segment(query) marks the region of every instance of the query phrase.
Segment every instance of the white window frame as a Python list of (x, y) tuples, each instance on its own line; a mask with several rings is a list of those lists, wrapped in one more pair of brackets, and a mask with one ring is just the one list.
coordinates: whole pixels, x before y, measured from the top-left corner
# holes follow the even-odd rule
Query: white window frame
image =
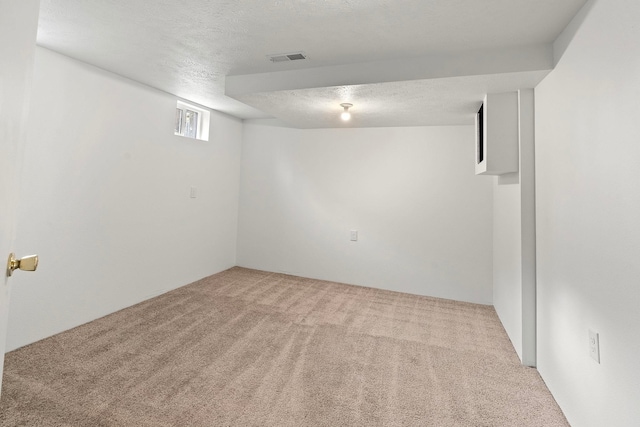
[[(210, 111), (203, 108), (177, 99), (176, 110), (176, 116), (177, 114), (177, 110), (183, 110), (181, 126), (181, 132), (176, 132), (174, 128), (174, 133), (176, 136), (180, 136), (192, 139), (207, 141), (209, 140), (210, 120)], [(195, 138), (184, 135), (184, 119), (188, 110), (198, 113), (198, 117), (196, 127), (196, 133)]]

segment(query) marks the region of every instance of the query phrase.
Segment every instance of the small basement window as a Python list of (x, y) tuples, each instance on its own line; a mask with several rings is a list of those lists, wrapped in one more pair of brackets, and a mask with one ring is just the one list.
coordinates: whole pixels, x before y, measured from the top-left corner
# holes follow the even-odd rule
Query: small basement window
[(174, 133), (177, 135), (200, 140), (208, 141), (209, 137), (209, 131), (210, 113), (209, 111), (181, 101), (177, 101), (175, 120), (175, 126)]

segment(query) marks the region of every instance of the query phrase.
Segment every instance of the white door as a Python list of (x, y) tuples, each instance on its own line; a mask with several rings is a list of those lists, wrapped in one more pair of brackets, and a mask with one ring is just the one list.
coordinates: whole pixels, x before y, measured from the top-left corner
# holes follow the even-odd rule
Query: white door
[(16, 208), (20, 196), (19, 189), (19, 176), (22, 169), (22, 155), (25, 142), (28, 106), (32, 75), (39, 6), (39, 0), (0, 0), (0, 289), (0, 379), (2, 374), (4, 359), (10, 292), (10, 279), (3, 273), (9, 255), (13, 249), (15, 236)]

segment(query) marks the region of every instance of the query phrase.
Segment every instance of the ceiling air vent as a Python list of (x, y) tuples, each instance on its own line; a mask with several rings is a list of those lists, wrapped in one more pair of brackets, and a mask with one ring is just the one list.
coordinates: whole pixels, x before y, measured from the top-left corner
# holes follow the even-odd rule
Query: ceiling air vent
[(275, 63), (280, 62), (286, 62), (291, 61), (304, 60), (308, 58), (304, 52), (294, 52), (292, 53), (267, 55), (271, 62)]

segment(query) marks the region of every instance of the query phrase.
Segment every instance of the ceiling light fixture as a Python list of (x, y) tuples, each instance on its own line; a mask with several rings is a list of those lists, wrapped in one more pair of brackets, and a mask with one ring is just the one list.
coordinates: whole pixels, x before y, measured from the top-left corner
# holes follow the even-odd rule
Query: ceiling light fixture
[(354, 105), (350, 103), (341, 103), (340, 106), (344, 108), (344, 110), (341, 114), (341, 119), (344, 121), (349, 121), (351, 117), (351, 113), (349, 112), (349, 108), (350, 108)]

